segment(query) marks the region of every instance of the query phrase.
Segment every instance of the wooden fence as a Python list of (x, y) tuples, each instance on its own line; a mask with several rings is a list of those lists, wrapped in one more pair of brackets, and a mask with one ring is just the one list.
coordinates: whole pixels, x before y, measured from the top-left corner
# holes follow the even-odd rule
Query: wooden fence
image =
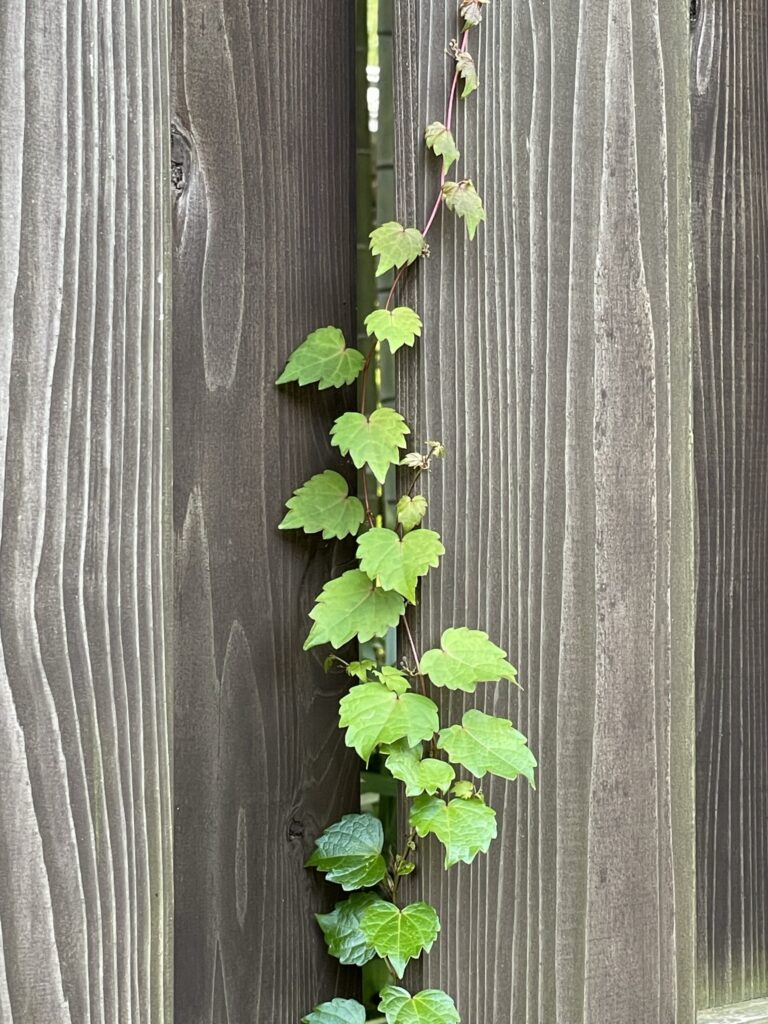
[[(321, 998), (359, 991), (359, 974), (331, 962), (310, 916), (334, 897), (302, 864), (322, 826), (357, 803), (357, 766), (335, 724), (340, 685), (300, 649), (311, 599), (349, 550), (280, 537), (274, 527), (291, 488), (328, 463), (326, 431), (344, 396), (277, 396), (272, 383), (290, 349), (321, 322), (355, 330), (355, 3), (215, 0), (0, 0), (0, 1024), (291, 1024)], [(697, 1009), (768, 995), (766, 684), (768, 374), (765, 360), (767, 203), (768, 15), (754, 0), (494, 0), (478, 37), (482, 89), (459, 132), (490, 217), (472, 250), (446, 219), (414, 287), (429, 330), (419, 351), (399, 356), (398, 402), (419, 435), (442, 438), (450, 455), (429, 485), (449, 553), (413, 621), (426, 642), (448, 621), (486, 627), (505, 642), (526, 686), (519, 699), (491, 687), (486, 700), (527, 729), (542, 766), (537, 793), (495, 782), (489, 793), (502, 821), (497, 856), (433, 876), (426, 889), (441, 903), (442, 938), (413, 980), (448, 985), (469, 1024), (694, 1024)], [(394, 0), (397, 214), (418, 222), (427, 200), (421, 129), (440, 112), (450, 68), (443, 51), (456, 26), (453, 3)]]

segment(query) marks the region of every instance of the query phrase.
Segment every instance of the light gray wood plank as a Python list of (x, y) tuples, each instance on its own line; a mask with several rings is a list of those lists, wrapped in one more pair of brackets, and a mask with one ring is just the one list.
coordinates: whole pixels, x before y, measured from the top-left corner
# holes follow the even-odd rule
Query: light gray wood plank
[[(489, 219), (474, 247), (445, 212), (410, 295), (426, 324), (418, 351), (399, 355), (402, 409), (414, 427), (415, 442), (439, 437), (449, 456), (429, 478), (430, 525), (442, 532), (448, 552), (438, 573), (430, 574), (414, 624), (421, 646), (432, 645), (449, 624), (484, 628), (509, 651), (525, 689), (520, 697), (506, 685), (488, 686), (476, 703), (513, 719), (528, 735), (541, 763), (538, 791), (495, 781), (482, 787), (500, 815), (500, 839), (486, 860), (443, 874), (436, 850), (428, 850), (429, 881), (417, 873), (412, 888), (440, 907), (444, 931), (412, 982), (441, 985), (454, 994), (464, 1019), (524, 1024), (689, 1023), (694, 1020), (693, 753), (693, 529), (689, 315), (688, 10), (674, 1), (491, 4), (471, 45), (480, 65), (481, 89), (459, 112), (460, 175), (472, 177), (485, 199)], [(457, 29), (453, 5), (405, 0), (396, 6), (398, 203), (400, 216), (419, 226), (437, 187), (436, 167), (423, 159), (419, 126), (442, 116), (451, 67), (444, 50)], [(455, 721), (466, 701), (441, 695), (444, 721)]]

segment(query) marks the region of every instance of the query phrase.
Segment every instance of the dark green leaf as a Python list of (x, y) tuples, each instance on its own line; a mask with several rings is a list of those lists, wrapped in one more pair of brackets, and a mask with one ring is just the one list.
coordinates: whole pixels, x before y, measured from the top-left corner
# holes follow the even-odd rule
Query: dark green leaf
[(435, 835), (445, 848), (445, 868), (462, 861), (470, 864), (479, 852), (486, 852), (497, 833), (495, 812), (478, 796), (467, 799), (453, 799), (447, 802), (435, 796), (420, 796), (414, 800), (410, 815), (410, 824), (422, 838), (431, 833)]
[(404, 598), (392, 591), (387, 591), (375, 586), (366, 574), (358, 570), (349, 570), (340, 577), (330, 581), (326, 584), (309, 616), (315, 622), (303, 646), (305, 650), (328, 642), (337, 650), (356, 636), (363, 643), (375, 636), (384, 636), (388, 629), (397, 624), (405, 609)]
[(317, 382), (320, 390), (352, 383), (358, 376), (364, 364), (364, 357), (358, 350), (347, 348), (343, 334), (338, 328), (330, 326), (314, 331), (305, 340), (291, 355), (285, 369), (276, 383), (280, 384), (296, 381), (301, 385)]
[(358, 1001), (338, 998), (318, 1006), (307, 1016), (302, 1019), (303, 1024), (365, 1024), (366, 1018), (365, 1008)]
[(367, 763), (377, 745), (392, 743), (404, 738), (412, 745), (424, 739), (429, 739), (439, 727), (437, 706), (429, 698), (410, 692), (398, 694), (377, 683), (362, 683), (353, 687), (340, 703), (340, 726), (347, 729), (345, 743), (356, 750), (361, 759)]
[(370, 248), (373, 255), (380, 257), (376, 276), (380, 276), (393, 267), (398, 268), (412, 263), (423, 253), (425, 246), (425, 241), (421, 233), (416, 228), (405, 228), (400, 223), (392, 221), (384, 224), (370, 233)]
[(411, 433), (402, 416), (391, 408), (383, 407), (375, 410), (369, 418), (359, 412), (347, 412), (336, 420), (331, 432), (332, 443), (338, 447), (343, 455), (349, 454), (355, 466), (359, 469), (368, 464), (379, 483), (384, 483), (389, 465), (398, 464), (400, 457), (399, 449), (406, 447), (405, 436)]
[(361, 929), (366, 939), (380, 957), (386, 957), (399, 977), (401, 977), (409, 960), (417, 958), (422, 952), (430, 950), (440, 930), (440, 923), (435, 909), (422, 901), (407, 906), (401, 910), (392, 904), (381, 901), (376, 905), (371, 907), (364, 912), (361, 919)]
[(479, 710), (473, 709), (464, 713), (461, 726), (457, 725), (441, 730), (437, 744), (440, 749), (444, 749), (454, 763), (461, 764), (480, 779), (488, 772), (503, 778), (513, 780), (522, 774), (535, 786), (534, 770), (536, 766), (536, 759), (528, 747), (526, 737), (515, 729), (509, 720), (485, 714)]
[(382, 825), (379, 819), (367, 814), (349, 814), (328, 828), (316, 841), (316, 848), (308, 860), (306, 865), (325, 873), (328, 880), (340, 885), (346, 891), (370, 887), (377, 884), (386, 874), (386, 865), (382, 852), (384, 838)]
[(354, 535), (365, 518), (364, 505), (355, 497), (349, 496), (347, 483), (337, 472), (328, 470), (316, 475), (294, 492), (294, 496), (285, 504), (289, 511), (279, 525), (280, 529), (302, 529), (309, 534), (321, 532), (324, 539), (341, 539), (348, 535)]
[(469, 238), (473, 240), (478, 225), (487, 219), (482, 201), (472, 182), (468, 180), (463, 180), (458, 182), (445, 182), (442, 189), (446, 204), (450, 210), (465, 221)]
[(380, 342), (387, 341), (393, 354), (404, 345), (411, 347), (415, 344), (415, 339), (421, 335), (423, 324), (417, 313), (408, 307), (398, 307), (392, 310), (382, 309), (376, 310), (369, 314), (365, 321), (366, 330), (369, 335), (373, 334)]
[(383, 589), (397, 591), (414, 604), (417, 580), (426, 574), (430, 567), (437, 567), (441, 556), (445, 550), (437, 533), (430, 530), (420, 529), (409, 533), (401, 540), (395, 532), (386, 528), (376, 527), (368, 531), (358, 539), (357, 551), (361, 569), (373, 580), (379, 580)]
[(506, 653), (491, 642), (485, 632), (462, 627), (445, 630), (441, 639), (441, 650), (434, 649), (424, 653), (420, 665), (421, 672), (428, 675), (434, 685), (474, 693), (477, 683), (506, 679), (516, 682), (516, 670), (506, 659)]
[(324, 934), (329, 953), (344, 964), (362, 966), (376, 955), (373, 947), (369, 945), (360, 928), (360, 920), (364, 911), (381, 900), (375, 894), (368, 892), (358, 892), (337, 904), (331, 913), (314, 915)]

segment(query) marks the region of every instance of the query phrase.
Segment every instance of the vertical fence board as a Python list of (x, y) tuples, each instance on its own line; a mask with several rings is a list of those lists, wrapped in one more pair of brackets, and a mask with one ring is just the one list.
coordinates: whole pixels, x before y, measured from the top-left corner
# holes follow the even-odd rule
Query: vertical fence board
[(766, 143), (768, 23), (764, 5), (750, 0), (718, 4), (700, 0), (693, 26), (692, 67), (693, 155), (693, 223), (695, 280), (694, 381), (696, 457), (699, 517), (698, 621), (696, 643), (697, 735), (698, 996), (701, 1006), (728, 1004), (768, 994), (768, 914), (767, 910), (768, 792), (766, 668), (768, 608), (768, 475), (764, 469), (768, 447), (768, 364), (766, 357), (768, 294), (765, 277), (768, 171), (768, 149)]
[(0, 747), (3, 767), (0, 806), (0, 1019), (6, 1024), (150, 1024), (171, 1020), (171, 798), (165, 604), (170, 590), (169, 532), (164, 523), (170, 489), (168, 459), (167, 260), (170, 254), (167, 11), (165, 0), (142, 0), (132, 5), (11, 0), (0, 7), (0, 494)]
[(327, 434), (334, 418), (355, 396), (273, 385), (289, 353), (311, 330), (333, 322), (354, 339), (354, 4), (344, 0), (320, 4), (270, 4), (230, 0), (176, 0), (174, 25), (176, 114), (174, 142), (175, 222), (174, 305), (174, 514), (177, 533), (175, 777), (176, 829), (176, 1018), (184, 1024), (222, 1024), (299, 1020), (318, 1000), (355, 989), (355, 973), (341, 972), (327, 954), (311, 912), (330, 909), (335, 895), (302, 866), (316, 837), (328, 823), (358, 805), (358, 767), (337, 727), (339, 677), (324, 676), (319, 655), (301, 653), (312, 601), (348, 549), (276, 531), (286, 497), (310, 476), (333, 463)]
[[(500, 838), (487, 859), (443, 873), (435, 849), (427, 852), (431, 879), (412, 885), (442, 910), (442, 935), (414, 982), (442, 985), (455, 994), (463, 1019), (524, 1024), (667, 1024), (693, 1021), (693, 571), (689, 296), (688, 65), (687, 7), (673, 0), (491, 4), (471, 44), (480, 68), (481, 90), (458, 111), (459, 175), (471, 176), (485, 200), (489, 218), (473, 247), (445, 211), (411, 297), (426, 322), (423, 339), (415, 353), (400, 353), (402, 407), (418, 441), (438, 437), (449, 456), (429, 478), (430, 525), (442, 531), (448, 553), (428, 581), (414, 623), (422, 647), (434, 645), (449, 624), (487, 629), (519, 666), (523, 695), (502, 684), (486, 687), (477, 705), (512, 718), (528, 735), (541, 763), (538, 792), (494, 781), (482, 786), (500, 817)], [(444, 50), (457, 31), (455, 5), (429, 0), (402, 0), (396, 5), (399, 216), (419, 225), (437, 182), (437, 167), (423, 159), (422, 126), (441, 116), (452, 70)], [(456, 721), (465, 703), (459, 694), (442, 700), (443, 720)]]

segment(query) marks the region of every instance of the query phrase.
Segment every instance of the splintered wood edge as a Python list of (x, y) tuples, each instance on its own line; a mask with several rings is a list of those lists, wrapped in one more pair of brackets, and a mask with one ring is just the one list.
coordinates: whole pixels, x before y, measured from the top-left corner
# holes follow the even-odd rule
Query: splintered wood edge
[(697, 1024), (768, 1024), (768, 999), (761, 999), (735, 1005), (701, 1011), (697, 1015)]

